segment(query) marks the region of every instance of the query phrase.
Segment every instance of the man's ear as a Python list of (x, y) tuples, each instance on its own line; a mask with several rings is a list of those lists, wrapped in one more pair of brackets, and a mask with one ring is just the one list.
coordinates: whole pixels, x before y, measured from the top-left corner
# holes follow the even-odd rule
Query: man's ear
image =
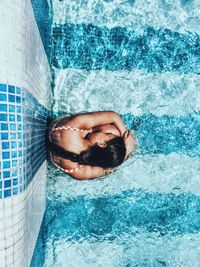
[(100, 147), (104, 148), (105, 147), (108, 145), (104, 142), (97, 142), (96, 144)]
[(128, 137), (129, 131), (128, 130), (124, 132), (123, 138), (126, 139)]

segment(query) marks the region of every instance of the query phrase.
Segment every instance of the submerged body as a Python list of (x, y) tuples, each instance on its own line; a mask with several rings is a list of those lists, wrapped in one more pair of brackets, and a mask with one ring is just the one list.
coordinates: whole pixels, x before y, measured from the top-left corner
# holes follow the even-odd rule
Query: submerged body
[[(120, 156), (122, 161), (127, 158), (132, 151), (134, 142), (130, 131), (127, 131), (125, 126), (119, 115), (111, 111), (106, 112), (95, 112), (76, 115), (69, 116), (69, 115), (58, 118), (53, 122), (49, 132), (50, 150), (51, 161), (59, 168), (74, 178), (79, 179), (88, 179), (100, 177), (110, 173), (114, 170), (113, 166), (116, 167), (112, 163), (105, 165), (105, 163), (95, 163), (95, 159), (88, 161), (89, 164), (80, 164), (80, 155), (84, 155), (85, 152), (95, 147), (101, 151), (108, 149), (108, 146), (115, 141), (120, 141), (121, 148)], [(54, 148), (57, 148), (60, 153), (56, 152)], [(119, 165), (119, 161), (114, 163), (115, 165)], [(104, 154), (100, 157), (103, 161)], [(52, 150), (52, 143), (54, 147)], [(65, 156), (69, 154), (68, 158)], [(119, 144), (118, 149), (119, 151)]]

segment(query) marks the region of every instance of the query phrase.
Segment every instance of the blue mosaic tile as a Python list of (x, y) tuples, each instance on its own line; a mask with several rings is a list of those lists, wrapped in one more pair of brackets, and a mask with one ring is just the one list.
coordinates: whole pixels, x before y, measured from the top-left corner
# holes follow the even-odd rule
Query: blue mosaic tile
[(18, 193), (18, 188), (13, 188), (13, 195), (19, 194)]
[(9, 121), (10, 121), (14, 122), (15, 120), (15, 115), (9, 114)]
[(21, 133), (17, 133), (17, 138), (20, 139), (22, 138), (22, 134)]
[(21, 113), (22, 109), (21, 106), (16, 106), (17, 112), (17, 113)]
[(1, 123), (1, 130), (8, 130), (8, 124), (6, 123)]
[(0, 92), (6, 92), (7, 89), (7, 85), (5, 84), (0, 84)]
[(17, 176), (17, 169), (13, 169), (12, 171), (12, 175), (13, 177)]
[(21, 94), (21, 88), (20, 87), (16, 87), (16, 94)]
[(15, 87), (10, 85), (8, 85), (8, 91), (9, 93), (13, 93), (14, 95), (15, 91)]
[(24, 183), (23, 182), (23, 177), (21, 175), (19, 179), (20, 184)]
[(16, 167), (17, 165), (17, 160), (12, 160), (12, 167)]
[(7, 105), (5, 104), (0, 104), (0, 112), (6, 112), (7, 110)]
[(2, 149), (9, 149), (9, 142), (2, 142)]
[(21, 122), (22, 119), (20, 115), (17, 115), (17, 121), (20, 122)]
[(6, 169), (10, 168), (10, 161), (3, 161), (3, 168)]
[(2, 160), (1, 164), (4, 189), (0, 196), (0, 198), (18, 194), (27, 188), (28, 184), (30, 183), (38, 169), (46, 158), (45, 145), (45, 140), (47, 116), (48, 116), (49, 112), (46, 108), (41, 105), (33, 95), (24, 89), (10, 85), (0, 84), (0, 128), (2, 131), (0, 134), (0, 148), (2, 148)]
[(5, 180), (4, 183), (4, 188), (10, 188), (11, 186), (11, 180)]
[(22, 142), (18, 142), (18, 147), (21, 148), (22, 146)]
[(0, 93), (0, 101), (2, 102), (7, 100), (7, 95), (2, 93)]
[(13, 105), (9, 105), (9, 112), (15, 112), (15, 106)]
[(3, 177), (4, 179), (9, 178), (10, 178), (10, 171), (4, 171), (3, 173)]
[(12, 133), (11, 131), (10, 136), (11, 139), (16, 139), (16, 133)]
[(12, 130), (16, 130), (16, 124), (10, 123), (10, 129)]
[(18, 157), (17, 156), (17, 152), (13, 151), (11, 153), (11, 157), (14, 158)]
[(2, 159), (6, 159), (10, 158), (10, 152), (2, 152)]
[(16, 148), (17, 146), (16, 140), (15, 142), (11, 142), (11, 148)]
[(21, 97), (17, 96), (16, 97), (16, 101), (17, 103), (21, 103), (22, 101)]
[(15, 96), (14, 95), (10, 95), (9, 93), (8, 97), (8, 101), (11, 102), (15, 102)]
[(7, 197), (11, 196), (11, 190), (4, 190), (4, 197)]
[(11, 185), (16, 186), (18, 185), (18, 179), (16, 178), (17, 179), (13, 179), (13, 184)]
[(0, 114), (0, 121), (7, 121), (7, 115), (5, 114)]
[(8, 140), (8, 133), (1, 133), (1, 140)]

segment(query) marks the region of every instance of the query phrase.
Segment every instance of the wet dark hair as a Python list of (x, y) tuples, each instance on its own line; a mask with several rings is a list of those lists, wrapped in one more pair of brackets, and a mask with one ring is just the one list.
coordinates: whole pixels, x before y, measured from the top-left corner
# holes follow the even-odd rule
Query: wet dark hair
[(73, 153), (65, 150), (56, 144), (48, 140), (47, 148), (54, 154), (63, 158), (68, 159), (74, 162), (78, 162), (79, 164), (84, 165), (96, 166), (104, 168), (113, 168), (118, 166), (124, 161), (126, 152), (126, 149), (124, 141), (122, 137), (116, 137), (105, 143), (108, 145), (105, 147), (101, 147), (97, 145), (94, 145), (90, 147), (85, 151), (79, 154)]

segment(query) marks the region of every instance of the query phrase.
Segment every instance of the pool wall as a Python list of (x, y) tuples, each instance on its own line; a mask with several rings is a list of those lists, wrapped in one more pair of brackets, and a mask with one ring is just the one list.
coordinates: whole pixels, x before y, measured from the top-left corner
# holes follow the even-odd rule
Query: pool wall
[(31, 1), (3, 0), (0, 3), (0, 106), (0, 267), (25, 267), (29, 266), (39, 231), (45, 208), (46, 172), (47, 172), (46, 163), (45, 140), (46, 123), (51, 105), (51, 76), (48, 62), (34, 16)]

